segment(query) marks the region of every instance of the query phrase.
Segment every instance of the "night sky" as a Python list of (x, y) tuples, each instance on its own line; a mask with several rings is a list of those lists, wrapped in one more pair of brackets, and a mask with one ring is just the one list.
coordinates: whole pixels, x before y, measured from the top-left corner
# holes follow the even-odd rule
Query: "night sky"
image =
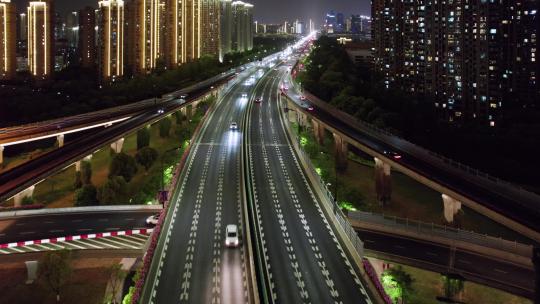
[[(318, 27), (322, 22), (325, 12), (332, 9), (338, 12), (342, 12), (346, 15), (355, 14), (359, 14), (370, 15), (370, 0), (245, 0), (245, 2), (249, 2), (255, 5), (254, 18), (260, 22), (269, 23), (275, 23), (287, 20), (293, 21), (297, 18), (308, 20), (306, 19), (312, 18)], [(97, 7), (97, 0), (56, 0), (55, 3), (57, 11), (63, 14), (78, 10), (87, 5)], [(29, 0), (13, 0), (17, 5), (19, 11), (24, 11), (28, 4)]]

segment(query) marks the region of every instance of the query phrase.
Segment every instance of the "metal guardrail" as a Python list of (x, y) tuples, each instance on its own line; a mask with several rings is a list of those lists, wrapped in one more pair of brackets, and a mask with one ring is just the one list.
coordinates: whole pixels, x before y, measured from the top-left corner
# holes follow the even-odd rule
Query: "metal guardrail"
[[(299, 154), (300, 157), (304, 159), (307, 164), (307, 168), (306, 169), (311, 171), (312, 175), (317, 177), (319, 185), (326, 195), (326, 200), (321, 200), (326, 207), (334, 210), (334, 216), (336, 217), (337, 221), (346, 234), (349, 240), (353, 245), (360, 257), (363, 257), (364, 250), (364, 246), (353, 227), (351, 225), (346, 216), (337, 205), (332, 193), (328, 188), (325, 182), (319, 174), (315, 171), (314, 166), (309, 155), (305, 152), (299, 143), (300, 139), (297, 134), (292, 141), (295, 149)], [(285, 119), (285, 125), (288, 130), (289, 134), (293, 134), (290, 127), (290, 123), (287, 117)]]
[(434, 224), (411, 219), (359, 211), (350, 212), (348, 214), (349, 219), (360, 221), (363, 223), (375, 224), (387, 227), (412, 231), (427, 235), (440, 237), (467, 242), (502, 251), (516, 254), (530, 259), (532, 255), (532, 246), (520, 243), (473, 232), (471, 231), (459, 229), (443, 225)]

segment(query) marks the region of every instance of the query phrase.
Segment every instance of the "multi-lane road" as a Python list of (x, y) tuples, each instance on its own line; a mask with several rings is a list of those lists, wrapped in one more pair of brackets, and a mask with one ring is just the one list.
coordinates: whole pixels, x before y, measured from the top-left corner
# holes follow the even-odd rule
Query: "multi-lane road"
[(240, 163), (242, 136), (240, 131), (230, 129), (231, 122), (239, 123), (248, 101), (242, 94), (248, 93), (252, 86), (247, 86), (245, 80), (249, 81), (250, 73), (244, 73), (239, 76), (238, 82), (220, 99), (204, 124), (199, 137), (195, 139), (185, 167), (177, 185), (177, 190), (171, 200), (171, 204), (143, 294), (143, 303), (244, 303), (248, 302), (247, 277), (245, 266), (246, 242), (241, 242), (239, 248), (225, 248), (225, 226), (231, 224), (238, 225), (241, 237), (244, 231), (241, 211), (240, 172)]
[(258, 220), (262, 230), (265, 258), (268, 264), (272, 297), (275, 303), (370, 303), (367, 293), (327, 220), (300, 164), (288, 138), (279, 112), (281, 108), (278, 99), (279, 86), (287, 72), (287, 67), (280, 67), (276, 70), (272, 70), (257, 86), (254, 97), (263, 99), (261, 103), (255, 103), (251, 109), (249, 124), (248, 155)]

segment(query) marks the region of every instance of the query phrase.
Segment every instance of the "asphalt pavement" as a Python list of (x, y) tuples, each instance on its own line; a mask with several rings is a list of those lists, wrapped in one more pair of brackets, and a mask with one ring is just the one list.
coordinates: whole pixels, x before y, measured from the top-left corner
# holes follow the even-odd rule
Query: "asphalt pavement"
[(31, 216), (26, 216), (0, 219), (0, 244), (33, 240), (37, 240), (50, 238), (101, 232), (109, 232), (143, 228), (153, 228), (146, 225), (146, 218), (158, 211), (146, 210), (144, 211), (121, 211), (86, 213), (73, 213)]
[(243, 93), (249, 93), (253, 86), (247, 86), (244, 80), (250, 78), (247, 73), (239, 75), (241, 81), (232, 86), (231, 91), (221, 98), (213, 112), (204, 123), (200, 136), (196, 138), (181, 177), (178, 182), (153, 262), (143, 293), (143, 303), (246, 303), (248, 299), (244, 258), (246, 250), (244, 241), (238, 248), (225, 248), (225, 227), (229, 224), (237, 224), (242, 238), (244, 232), (240, 207), (242, 203), (240, 194), (240, 157), (242, 141), (242, 133), (237, 130), (229, 130), (232, 121), (239, 123), (247, 104), (247, 98), (242, 98)]
[(363, 241), (366, 249), (371, 251), (383, 253), (389, 256), (404, 257), (403, 261), (409, 261), (409, 265), (425, 268), (437, 269), (462, 275), (465, 279), (485, 284), (527, 297), (532, 297), (534, 293), (534, 270), (510, 263), (460, 249), (453, 249), (448, 246), (407, 238), (366, 230), (357, 230), (358, 234)]
[(275, 303), (370, 303), (366, 292), (326, 219), (294, 152), (286, 136), (286, 132), (282, 124), (278, 102), (278, 88), (287, 71), (283, 66), (272, 72), (262, 80), (255, 93), (255, 97), (262, 97), (262, 102), (253, 106), (251, 116), (249, 134), (250, 140), (249, 155), (257, 213), (259, 217), (265, 250), (265, 258), (269, 266), (270, 282), (273, 287), (273, 299)]

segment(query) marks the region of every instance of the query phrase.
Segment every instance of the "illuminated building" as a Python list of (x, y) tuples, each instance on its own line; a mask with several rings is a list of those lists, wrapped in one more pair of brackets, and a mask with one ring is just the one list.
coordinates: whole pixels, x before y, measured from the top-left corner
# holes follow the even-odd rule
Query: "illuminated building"
[(253, 5), (239, 1), (232, 2), (233, 29), (232, 36), (232, 51), (241, 52), (253, 49), (253, 37), (254, 33), (253, 26)]
[(151, 72), (157, 65), (158, 60), (162, 54), (160, 54), (161, 24), (162, 12), (159, 0), (134, 0), (128, 3), (128, 22), (127, 26), (129, 39), (128, 54), (129, 63), (133, 70), (134, 74), (143, 74)]
[(98, 65), (100, 78), (104, 81), (113, 81), (123, 75), (124, 64), (123, 60), (124, 54), (124, 2), (121, 0), (107, 0), (99, 2), (99, 13), (98, 17), (99, 23), (98, 27), (99, 31), (98, 37), (99, 47)]
[(13, 78), (16, 70), (16, 14), (15, 5), (9, 0), (0, 0), (0, 80)]
[(442, 116), (450, 121), (467, 121), (476, 120), (494, 127), (498, 119), (504, 115), (504, 111), (518, 108), (537, 107), (540, 96), (538, 77), (540, 71), (537, 58), (539, 41), (538, 1), (518, 0), (506, 2), (457, 0), (445, 3), (429, 0), (398, 1), (372, 0), (372, 33), (375, 68), (384, 75), (386, 88), (395, 87), (430, 99)]
[(220, 7), (220, 41), (221, 46), (220, 49), (220, 59), (223, 59), (224, 54), (231, 52), (232, 46), (232, 30), (233, 26), (232, 7), (232, 0), (221, 0)]
[(166, 9), (165, 16), (165, 24), (166, 28), (165, 33), (165, 52), (164, 56), (166, 67), (173, 68), (177, 67), (186, 61), (183, 51), (184, 47), (183, 30), (184, 21), (186, 17), (186, 1), (180, 0), (165, 0), (165, 5)]
[(28, 65), (31, 73), (38, 79), (42, 80), (50, 76), (54, 71), (54, 38), (53, 34), (54, 28), (53, 0), (42, 0), (40, 1), (33, 1), (29, 3), (29, 7), (27, 9), (28, 31)]
[(96, 15), (94, 9), (91, 7), (87, 7), (80, 11), (78, 15), (79, 19), (79, 30), (78, 51), (81, 65), (87, 68), (94, 67), (96, 63), (96, 43), (95, 45), (96, 38), (96, 34), (95, 30), (96, 26)]
[(199, 57), (203, 55), (218, 56), (220, 47), (220, 0), (199, 0), (200, 6), (200, 38), (200, 52)]

